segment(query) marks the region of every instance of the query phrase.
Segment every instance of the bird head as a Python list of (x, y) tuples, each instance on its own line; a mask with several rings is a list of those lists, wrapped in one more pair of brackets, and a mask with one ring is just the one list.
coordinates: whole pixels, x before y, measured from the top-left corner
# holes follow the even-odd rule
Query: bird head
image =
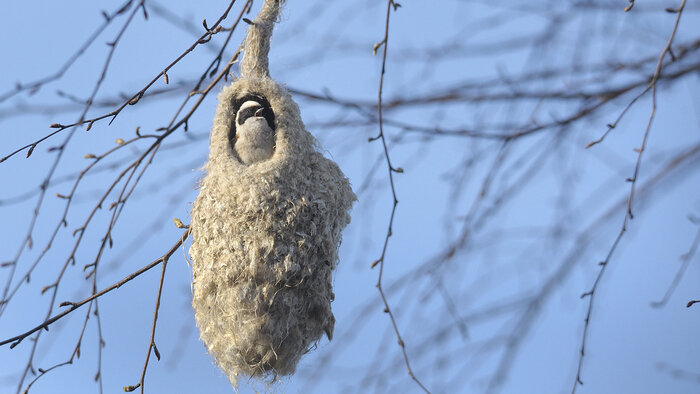
[(243, 125), (250, 121), (265, 121), (270, 129), (274, 129), (274, 116), (271, 109), (254, 100), (248, 100), (243, 103), (239, 109), (236, 116), (236, 126), (238, 127)]
[(273, 155), (275, 148), (275, 125), (274, 114), (267, 100), (250, 95), (242, 98), (237, 104), (239, 103), (233, 123), (230, 138), (233, 137), (230, 141), (232, 149), (243, 164), (252, 164), (269, 159)]
[(276, 129), (275, 120), (275, 115), (268, 100), (263, 96), (252, 93), (247, 93), (234, 99), (233, 106), (236, 111), (236, 114), (229, 133), (229, 141), (233, 144), (238, 137), (237, 129), (244, 125), (249, 121), (257, 122), (264, 119), (268, 127), (274, 131)]

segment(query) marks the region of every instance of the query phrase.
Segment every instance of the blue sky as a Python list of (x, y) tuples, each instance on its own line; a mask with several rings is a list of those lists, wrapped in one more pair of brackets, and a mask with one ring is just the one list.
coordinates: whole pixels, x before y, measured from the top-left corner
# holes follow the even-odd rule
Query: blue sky
[[(486, 392), (507, 346), (518, 346), (508, 377), (497, 389), (503, 393), (569, 393), (575, 376), (587, 302), (579, 298), (591, 285), (620, 228), (636, 154), (652, 104), (649, 95), (636, 103), (604, 143), (587, 150), (584, 145), (600, 136), (633, 96), (625, 96), (584, 122), (519, 139), (502, 149), (502, 141), (410, 133), (389, 124), (387, 133), (392, 161), (405, 170), (395, 178), (399, 204), (385, 263), (385, 285), (415, 373), (434, 392)], [(700, 261), (696, 255), (667, 306), (657, 310), (649, 305), (664, 294), (699, 228), (687, 216), (700, 216), (700, 177), (697, 157), (666, 176), (648, 192), (641, 187), (682, 151), (699, 143), (700, 98), (697, 72), (659, 91), (659, 105), (642, 168), (635, 214), (597, 292), (579, 393), (686, 393), (699, 391), (700, 353), (698, 310), (684, 307), (688, 300), (699, 298)], [(673, 16), (661, 11), (667, 4), (638, 4), (630, 14), (621, 12), (627, 1), (607, 2), (597, 11), (556, 2), (515, 6), (502, 2), (447, 2), (441, 5), (406, 1), (391, 17), (385, 100), (412, 98), (461, 86), (548, 68), (608, 63), (658, 55), (672, 30)], [(378, 129), (361, 111), (295, 95), (307, 127), (348, 176), (359, 198), (343, 240), (335, 283), (336, 336), (330, 344), (325, 339), (299, 363), (297, 374), (272, 385), (244, 381), (238, 392), (419, 392), (406, 373), (399, 347), (376, 290), (377, 272), (368, 267), (380, 254), (392, 201), (380, 144), (366, 142)], [(383, 38), (385, 3), (369, 1), (334, 3), (288, 1), (272, 40), (271, 76), (291, 88), (369, 104), (376, 100), (381, 58), (372, 54), (372, 45)], [(187, 134), (180, 130), (169, 137), (123, 211), (113, 233), (114, 247), (105, 251), (96, 286), (102, 289), (161, 256), (182, 232), (171, 224), (173, 216), (189, 223), (189, 209), (207, 152), (207, 136), (216, 105), (212, 94), (190, 120)], [(101, 10), (116, 10), (120, 4), (81, 1), (72, 3), (10, 3), (0, 17), (1, 40), (5, 53), (0, 81), (0, 93), (54, 72), (102, 21)], [(213, 364), (198, 336), (192, 313), (186, 247), (175, 253), (168, 266), (156, 334), (161, 361), (151, 358), (146, 383), (148, 393), (232, 392), (227, 379)], [(226, 5), (212, 0), (194, 3), (176, 1), (166, 4), (173, 13), (191, 24), (175, 26), (161, 17), (152, 4), (148, 21), (138, 15), (118, 46), (97, 100), (135, 93), (196, 39), (186, 28), (202, 29), (201, 20), (214, 21)], [(167, 123), (186, 94), (183, 90), (128, 107), (111, 125), (98, 121), (89, 132), (79, 128), (57, 170), (32, 237), (36, 246), (22, 255), (18, 276), (38, 257), (62, 214), (64, 202), (53, 194), (70, 192), (72, 176), (87, 165), (86, 153), (99, 154), (132, 137), (137, 126), (147, 134)], [(52, 123), (72, 123), (80, 110), (67, 96), (86, 98), (99, 77), (108, 42), (116, 35), (124, 17), (111, 26), (62, 78), (31, 95), (24, 93), (0, 104), (1, 156), (44, 135)], [(101, 371), (106, 394), (139, 381), (148, 342), (160, 269), (156, 268), (99, 300), (104, 346)], [(55, 280), (74, 243), (73, 235), (117, 172), (107, 169), (86, 177), (72, 205), (67, 228), (61, 232), (37, 269), (0, 318), (0, 340), (41, 322), (49, 302), (40, 289)], [(11, 261), (27, 231), (40, 184), (56, 154), (47, 150), (65, 138), (63, 133), (38, 146), (29, 159), (23, 153), (0, 164), (0, 261)], [(565, 116), (578, 104), (567, 102), (473, 102), (398, 107), (386, 111), (388, 120), (446, 128), (474, 128), (533, 119), (542, 123)], [(80, 360), (45, 375), (31, 388), (32, 393), (96, 393), (97, 328), (93, 317), (87, 323)], [(99, 211), (60, 287), (57, 301), (82, 299), (91, 293), (81, 267), (93, 260), (111, 212)], [(85, 317), (84, 307), (43, 332), (34, 365), (45, 368), (69, 357)], [(28, 339), (15, 349), (0, 347), (0, 392), (13, 392), (31, 346)], [(169, 72), (170, 86), (192, 82), (215, 54), (207, 47), (199, 47)], [(472, 220), (468, 247), (431, 269), (430, 263), (458, 238), (464, 221)], [(676, 40), (679, 44), (697, 38), (697, 8), (687, 7)], [(521, 89), (575, 89), (579, 79), (568, 76), (516, 86)], [(649, 66), (600, 82), (614, 86), (649, 75)], [(544, 44), (499, 51), (514, 39), (547, 35)], [(501, 151), (504, 158), (483, 200), (476, 198)], [(114, 164), (122, 166), (146, 145), (136, 145), (114, 157)], [(496, 84), (468, 91), (477, 96), (509, 86)], [(89, 117), (110, 111), (115, 104), (92, 108)], [(243, 29), (234, 33), (230, 54), (243, 37)], [(240, 12), (240, 4), (233, 7), (229, 22)], [(543, 8), (559, 17), (542, 17)], [(211, 40), (217, 49), (223, 36)], [(475, 216), (468, 215), (476, 200)]]

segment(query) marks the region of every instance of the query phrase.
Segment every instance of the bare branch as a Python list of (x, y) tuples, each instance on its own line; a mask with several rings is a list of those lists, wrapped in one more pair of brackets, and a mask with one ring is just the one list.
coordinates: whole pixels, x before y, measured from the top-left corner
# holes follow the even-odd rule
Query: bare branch
[(392, 234), (392, 227), (398, 202), (393, 176), (395, 172), (398, 173), (403, 173), (403, 169), (393, 166), (390, 158), (383, 127), (382, 108), (382, 99), (389, 33), (389, 24), (392, 7), (396, 10), (399, 5), (392, 0), (387, 0), (387, 6), (384, 38), (379, 43), (374, 45), (372, 53), (376, 54), (378, 48), (383, 46), (383, 53), (378, 95), (378, 102), (377, 107), (378, 113), (379, 135), (370, 139), (370, 142), (376, 140), (381, 140), (386, 160), (393, 200), (392, 209), (381, 255), (377, 260), (371, 264), (372, 269), (379, 263), (379, 269), (378, 278), (376, 286), (380, 294), (384, 307), (384, 312), (388, 314), (395, 332), (400, 347), (402, 351), (408, 374), (424, 392), (429, 393), (429, 391), (418, 378), (414, 373), (411, 367), (407, 352), (405, 343), (402, 338), (393, 312), (390, 307), (382, 286), (382, 278), (387, 248), (389, 240)]
[(47, 329), (50, 325), (84, 305), (118, 288), (158, 265), (169, 260), (169, 259), (188, 237), (191, 231), (188, 228), (174, 245), (162, 256), (144, 267), (136, 271), (110, 286), (82, 300), (75, 302), (62, 302), (59, 306), (68, 308), (62, 312), (46, 320), (42, 323), (23, 333), (0, 342), (0, 346), (11, 344), (9, 348), (13, 348), (23, 341), (28, 336), (42, 329)]
[[(646, 148), (648, 138), (655, 115), (657, 106), (657, 82), (662, 70), (663, 61), (667, 54), (670, 54), (670, 50), (678, 28), (686, 0), (681, 0), (678, 10), (673, 28), (667, 42), (658, 59), (655, 71), (650, 82), (649, 87), (652, 91), (652, 107), (640, 147), (636, 150), (638, 153), (633, 175), (626, 180), (630, 182), (630, 190), (627, 205), (626, 212), (623, 219), (621, 228), (612, 245), (609, 250), (605, 259), (599, 263), (600, 269), (591, 289), (580, 296), (583, 298), (588, 297), (588, 306), (584, 322), (584, 327), (576, 376), (572, 389), (572, 394), (574, 394), (578, 386), (583, 384), (581, 372), (582, 372), (583, 360), (585, 354), (586, 342), (588, 335), (596, 290), (604, 275), (607, 267), (620, 241), (627, 229), (628, 221), (633, 219), (632, 206), (635, 194), (635, 187), (638, 179), (642, 156)], [(628, 106), (623, 112), (627, 110)]]

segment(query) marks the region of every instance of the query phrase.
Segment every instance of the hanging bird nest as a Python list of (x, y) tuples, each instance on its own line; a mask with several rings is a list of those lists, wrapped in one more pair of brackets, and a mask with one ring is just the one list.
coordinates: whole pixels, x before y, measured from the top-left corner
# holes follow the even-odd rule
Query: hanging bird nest
[[(235, 387), (241, 375), (272, 378), (293, 373), (300, 358), (325, 334), (331, 340), (335, 321), (331, 308), (333, 299), (332, 272), (336, 268), (342, 229), (350, 222), (349, 210), (356, 199), (347, 179), (335, 163), (319, 153), (315, 139), (304, 127), (298, 107), (287, 90), (269, 77), (267, 56), (272, 28), (279, 12), (280, 2), (267, 0), (248, 32), (244, 45), (245, 53), (241, 66), (241, 78), (224, 88), (218, 97), (219, 101), (210, 138), (210, 152), (205, 175), (199, 186), (200, 192), (193, 204), (191, 226), (193, 240), (189, 251), (193, 265), (193, 306), (201, 338), (210, 353)], [(270, 108), (273, 114), (274, 146), (269, 159), (245, 165), (236, 152), (236, 114), (243, 102), (252, 99)]]

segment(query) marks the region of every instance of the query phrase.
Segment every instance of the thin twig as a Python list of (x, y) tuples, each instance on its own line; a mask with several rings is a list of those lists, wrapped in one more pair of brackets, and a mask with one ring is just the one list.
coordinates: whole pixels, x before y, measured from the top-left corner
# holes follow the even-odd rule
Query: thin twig
[(402, 351), (408, 374), (416, 383), (421, 389), (428, 393), (430, 392), (417, 377), (412, 370), (406, 349), (406, 345), (402, 338), (394, 315), (390, 307), (382, 286), (382, 278), (387, 248), (389, 240), (392, 234), (392, 228), (398, 201), (394, 181), (393, 174), (403, 172), (403, 169), (394, 167), (391, 162), (383, 128), (382, 105), (382, 100), (384, 77), (386, 69), (386, 62), (389, 33), (389, 24), (392, 6), (395, 10), (400, 6), (392, 0), (388, 0), (387, 5), (385, 29), (384, 39), (373, 47), (374, 54), (381, 45), (383, 45), (383, 53), (378, 95), (378, 102), (377, 106), (378, 112), (379, 135), (369, 140), (381, 140), (387, 164), (393, 200), (392, 208), (387, 231), (384, 242), (381, 255), (379, 259), (372, 263), (372, 267), (379, 265), (379, 269), (378, 278), (376, 286), (380, 294), (384, 307), (384, 312), (388, 314), (395, 332), (399, 345)]
[[(69, 124), (54, 123), (50, 126), (56, 130), (48, 134), (29, 144), (22, 146), (4, 157), (0, 158), (0, 163), (21, 152), (29, 148), (29, 156), (36, 146), (60, 132), (67, 129), (86, 124), (88, 131), (95, 122), (109, 118), (110, 125), (116, 118), (127, 106), (136, 104), (141, 100), (148, 89), (163, 77), (167, 84), (167, 72), (199, 45), (209, 42), (213, 36), (223, 30), (221, 23), (227, 16), (229, 11), (233, 6), (236, 0), (231, 0), (227, 8), (215, 23), (209, 28), (189, 47), (147, 83), (145, 87), (126, 100), (118, 107), (112, 111), (89, 119), (82, 119), (76, 122)], [(113, 51), (108, 56), (111, 58)], [(117, 39), (122, 35), (121, 31)], [(113, 49), (115, 43), (111, 43)]]
[(576, 377), (573, 384), (571, 392), (574, 394), (579, 386), (583, 384), (582, 377), (582, 372), (583, 362), (590, 325), (596, 291), (606, 271), (606, 269), (623, 236), (627, 230), (628, 222), (634, 218), (632, 210), (632, 206), (635, 195), (635, 189), (638, 178), (643, 153), (646, 148), (648, 138), (655, 115), (657, 104), (657, 81), (661, 73), (664, 59), (669, 53), (687, 0), (681, 0), (680, 6), (676, 11), (676, 20), (669, 38), (658, 59), (655, 71), (649, 85), (652, 91), (652, 107), (644, 134), (642, 140), (641, 146), (637, 150), (638, 153), (633, 175), (632, 177), (627, 179), (630, 183), (630, 190), (626, 205), (626, 209), (621, 228), (607, 254), (606, 258), (599, 263), (600, 267), (598, 274), (590, 290), (582, 294), (582, 298), (588, 297), (588, 305), (585, 317)]
[[(102, 160), (116, 151), (125, 147), (142, 138), (150, 137), (155, 138), (159, 138), (156, 136), (141, 136), (126, 141), (108, 150), (104, 153), (90, 158), (91, 162), (78, 174), (69, 193), (65, 194), (57, 194), (57, 197), (66, 200), (63, 213), (52, 233), (44, 248), (21, 278), (10, 292), (6, 294), (1, 303), (8, 304), (21, 287), (27, 283), (27, 278), (31, 276), (34, 271), (43, 258), (50, 249), (57, 236), (60, 229), (66, 226), (70, 207), (75, 198), (77, 190), (83, 178)], [(92, 217), (106, 197), (106, 194), (98, 203), (86, 221), (80, 229), (84, 229), (90, 221)], [(74, 253), (69, 256), (68, 261), (72, 263)], [(48, 290), (51, 286), (44, 288), (44, 291)], [(109, 188), (107, 195), (113, 189)], [(0, 316), (3, 314), (0, 309)], [(81, 236), (78, 240), (82, 240)]]
[[(614, 203), (581, 231), (572, 242), (572, 247), (561, 261), (556, 269), (539, 288), (536, 294), (532, 296), (519, 320), (513, 327), (511, 337), (508, 341), (506, 351), (501, 358), (500, 366), (492, 381), (493, 388), (506, 377), (519, 350), (525, 338), (533, 326), (536, 317), (546, 305), (547, 300), (555, 291), (570, 276), (581, 257), (591, 245), (598, 230), (610, 222), (614, 213), (626, 207), (628, 195)], [(651, 199), (653, 194), (662, 191), (668, 191), (667, 184), (671, 182), (683, 171), (693, 171), (700, 157), (700, 143), (695, 145), (681, 152), (668, 161), (645, 182), (641, 186), (638, 198)], [(490, 388), (487, 392), (493, 392)]]
[[(95, 309), (94, 314), (97, 327), (98, 334), (97, 355), (97, 370), (95, 375), (94, 380), (98, 382), (100, 394), (104, 393), (103, 392), (102, 365), (102, 351), (106, 344), (103, 336), (101, 320), (101, 316), (98, 310), (98, 302), (97, 298), (94, 303), (95, 303)], [(97, 292), (95, 290), (93, 287), (93, 294)]]
[[(84, 119), (104, 81), (118, 43), (130, 25), (139, 8), (144, 4), (142, 0), (138, 6), (134, 7), (111, 44), (99, 77), (81, 115), (80, 120)], [(67, 145), (76, 131), (77, 127), (70, 127), (70, 131), (63, 144), (58, 148), (59, 152), (46, 178), (42, 184), (43, 189), (33, 215), (32, 222), (25, 240), (20, 248), (13, 266), (13, 274), (25, 245), (31, 246), (31, 240), (32, 232), (45, 196), (46, 189), (62, 157)], [(34, 338), (29, 358), (17, 386), (17, 394), (20, 390), (28, 373), (34, 370), (33, 365), (34, 358), (41, 334), (39, 331)], [(59, 283), (70, 260), (75, 258), (71, 256), (64, 265), (55, 283), (44, 288), (43, 291), (54, 288), (46, 315), (47, 320), (55, 304)], [(74, 351), (69, 360), (70, 363), (75, 354), (79, 354), (80, 344), (80, 339), (84, 333), (87, 322), (87, 317)], [(133, 2), (129, 1), (114, 14), (118, 15), (127, 11)], [(12, 280), (12, 276), (9, 277), (3, 295), (3, 304)], [(37, 144), (32, 144), (28, 151), (27, 156), (31, 154)], [(0, 305), (0, 313), (4, 310), (6, 305)], [(53, 238), (50, 239), (47, 248), (51, 245)], [(61, 220), (57, 228), (61, 223), (65, 224), (65, 220)], [(43, 258), (44, 253), (40, 254)]]
[[(82, 240), (88, 225), (91, 221), (97, 210), (101, 208), (107, 197), (124, 176), (128, 173), (125, 183), (116, 202), (110, 209), (115, 208), (106, 233), (102, 240), (97, 256), (91, 264), (86, 264), (85, 269), (91, 268), (87, 274), (87, 278), (93, 275), (93, 281), (96, 281), (96, 268), (106, 244), (109, 242), (110, 248), (112, 243), (111, 232), (115, 224), (118, 217), (124, 208), (124, 204), (134, 190), (140, 179), (152, 161), (155, 154), (160, 146), (161, 141), (172, 133), (183, 124), (187, 130), (187, 122), (211, 90), (223, 77), (227, 75), (229, 70), (240, 50), (233, 57), (204, 90), (198, 92), (200, 96), (197, 101), (183, 118), (173, 126), (173, 123), (176, 119), (177, 113), (163, 134), (159, 136), (151, 135), (141, 135), (137, 129), (137, 137), (129, 142), (146, 138), (155, 138), (156, 140), (142, 155), (124, 169), (113, 182), (94, 207), (84, 224), (75, 231), (80, 234), (77, 240), (70, 255), (66, 260), (55, 282), (54, 283), (44, 287), (43, 291), (53, 289), (51, 300), (46, 317), (48, 321), (56, 299), (59, 284), (69, 264), (75, 264), (75, 253)], [(67, 200), (63, 218), (59, 222), (53, 235), (49, 241), (44, 251), (40, 255), (30, 269), (33, 270), (51, 246), (59, 228), (67, 224), (66, 217), (70, 204), (73, 200), (75, 191), (83, 176), (93, 167), (95, 163), (128, 143), (120, 139), (118, 141), (119, 147), (109, 151), (103, 155), (99, 156), (91, 155), (86, 155), (86, 158), (97, 159), (84, 170), (83, 170), (76, 180), (72, 192), (67, 196), (58, 196)], [(143, 0), (138, 6), (133, 9), (128, 18), (127, 21), (118, 34), (116, 39), (112, 42), (110, 50), (99, 80), (90, 98), (85, 102), (86, 108), (80, 118), (84, 119), (85, 114), (92, 103), (95, 95), (106, 75), (106, 71), (118, 42), (138, 10), (143, 8)], [(35, 371), (32, 365), (37, 344), (41, 332), (39, 331), (35, 336), (28, 362), (18, 386), (18, 391), (20, 390), (27, 373)], [(226, 45), (225, 43), (222, 47), (217, 59), (211, 64), (216, 64), (213, 68), (218, 68), (221, 56)], [(0, 307), (0, 314), (11, 297), (3, 296)], [(80, 338), (83, 336), (91, 310), (88, 310), (84, 324), (80, 334)], [(51, 171), (48, 179), (44, 184), (42, 191), (41, 201), (50, 180)], [(69, 361), (79, 352), (80, 343), (79, 339), (74, 351)], [(204, 79), (204, 76), (211, 75), (218, 70), (211, 70), (212, 66), (203, 75), (200, 82)], [(141, 165), (141, 172), (136, 177), (133, 183), (130, 182), (137, 170)], [(224, 18), (235, 1), (233, 0), (220, 20)], [(100, 367), (98, 365), (98, 371), (95, 379), (101, 381)], [(65, 148), (67, 142), (60, 147), (59, 157)], [(68, 139), (74, 134), (76, 128), (72, 127)], [(141, 164), (149, 153), (150, 157), (142, 167)], [(21, 282), (10, 295), (14, 295), (15, 292), (24, 281)], [(25, 244), (31, 242), (29, 235), (25, 240)], [(9, 289), (11, 278), (5, 291), (6, 296)], [(31, 272), (29, 272), (24, 276), (28, 279)], [(100, 344), (104, 343), (100, 333)], [(30, 148), (30, 153), (34, 149), (35, 145)], [(38, 216), (38, 210), (35, 210), (35, 216)], [(16, 268), (16, 264), (13, 264), (12, 269)], [(93, 123), (89, 123), (88, 128), (89, 129)], [(70, 362), (61, 364), (63, 365), (71, 364)], [(53, 166), (57, 166), (57, 159)], [(234, 27), (236, 26), (238, 22), (234, 22)], [(249, 7), (249, 1), (245, 4)], [(56, 368), (51, 368), (46, 370), (48, 371)], [(20, 247), (20, 252), (24, 248)], [(230, 39), (231, 33), (228, 34)], [(217, 21), (217, 25), (221, 22)]]
[[(62, 144), (56, 147), (57, 155), (53, 163), (40, 187), (41, 192), (33, 213), (33, 214), (27, 234), (23, 240), (17, 253), (12, 261), (11, 270), (4, 288), (2, 298), (0, 298), (0, 318), (5, 309), (9, 289), (11, 285), (20, 258), (26, 247), (32, 248), (32, 234), (50, 182), (66, 149), (77, 128), (71, 128), (70, 132)], [(95, 86), (89, 99), (85, 103), (80, 119), (82, 121), (91, 107), (92, 103), (104, 80), (108, 68), (111, 62), (112, 56), (121, 37), (130, 24), (137, 9), (136, 7), (128, 17), (127, 20), (121, 28), (111, 47), (103, 66), (101, 74)], [(129, 1), (118, 10), (109, 16), (109, 20), (127, 11), (133, 1)], [(12, 155), (24, 149), (30, 147), (27, 156), (29, 156), (37, 145), (31, 144), (16, 151)], [(11, 155), (0, 158), (0, 163), (10, 157)], [(55, 236), (56, 230), (48, 244), (50, 246)], [(18, 285), (23, 284), (24, 279)]]
[(690, 246), (688, 251), (681, 256), (681, 264), (675, 276), (661, 300), (652, 302), (650, 306), (657, 308), (665, 306), (681, 280), (687, 269), (691, 260), (692, 260), (700, 245), (700, 226)]
[[(145, 377), (150, 357), (152, 350), (155, 354), (157, 359), (160, 360), (160, 354), (155, 343), (155, 333), (163, 286), (168, 259), (163, 260), (162, 268), (154, 312), (150, 339), (141, 376), (138, 384), (134, 386), (128, 386), (124, 387), (124, 391), (132, 391), (139, 387), (142, 394), (144, 393), (145, 385)], [(189, 227), (186, 233), (189, 234)]]
[(118, 10), (110, 14), (103, 13), (104, 19), (103, 23), (99, 26), (79, 48), (76, 52), (72, 54), (58, 70), (52, 74), (31, 82), (23, 83), (17, 83), (14, 89), (8, 91), (0, 95), (0, 103), (24, 91), (29, 91), (29, 95), (34, 94), (45, 85), (51, 82), (59, 80), (85, 52), (95, 41), (116, 17), (127, 11), (130, 5), (135, 0), (128, 0), (125, 4), (119, 7)]
[(69, 308), (62, 312), (46, 320), (42, 323), (30, 329), (23, 333), (7, 339), (0, 342), (0, 346), (11, 344), (9, 348), (13, 348), (23, 341), (29, 335), (42, 329), (47, 329), (52, 324), (89, 302), (98, 298), (118, 288), (127, 283), (161, 263), (168, 260), (172, 255), (188, 237), (191, 231), (187, 229), (173, 246), (163, 255), (151, 263), (127, 276), (123, 279), (104, 289), (80, 301), (74, 302), (62, 302), (60, 306)]

